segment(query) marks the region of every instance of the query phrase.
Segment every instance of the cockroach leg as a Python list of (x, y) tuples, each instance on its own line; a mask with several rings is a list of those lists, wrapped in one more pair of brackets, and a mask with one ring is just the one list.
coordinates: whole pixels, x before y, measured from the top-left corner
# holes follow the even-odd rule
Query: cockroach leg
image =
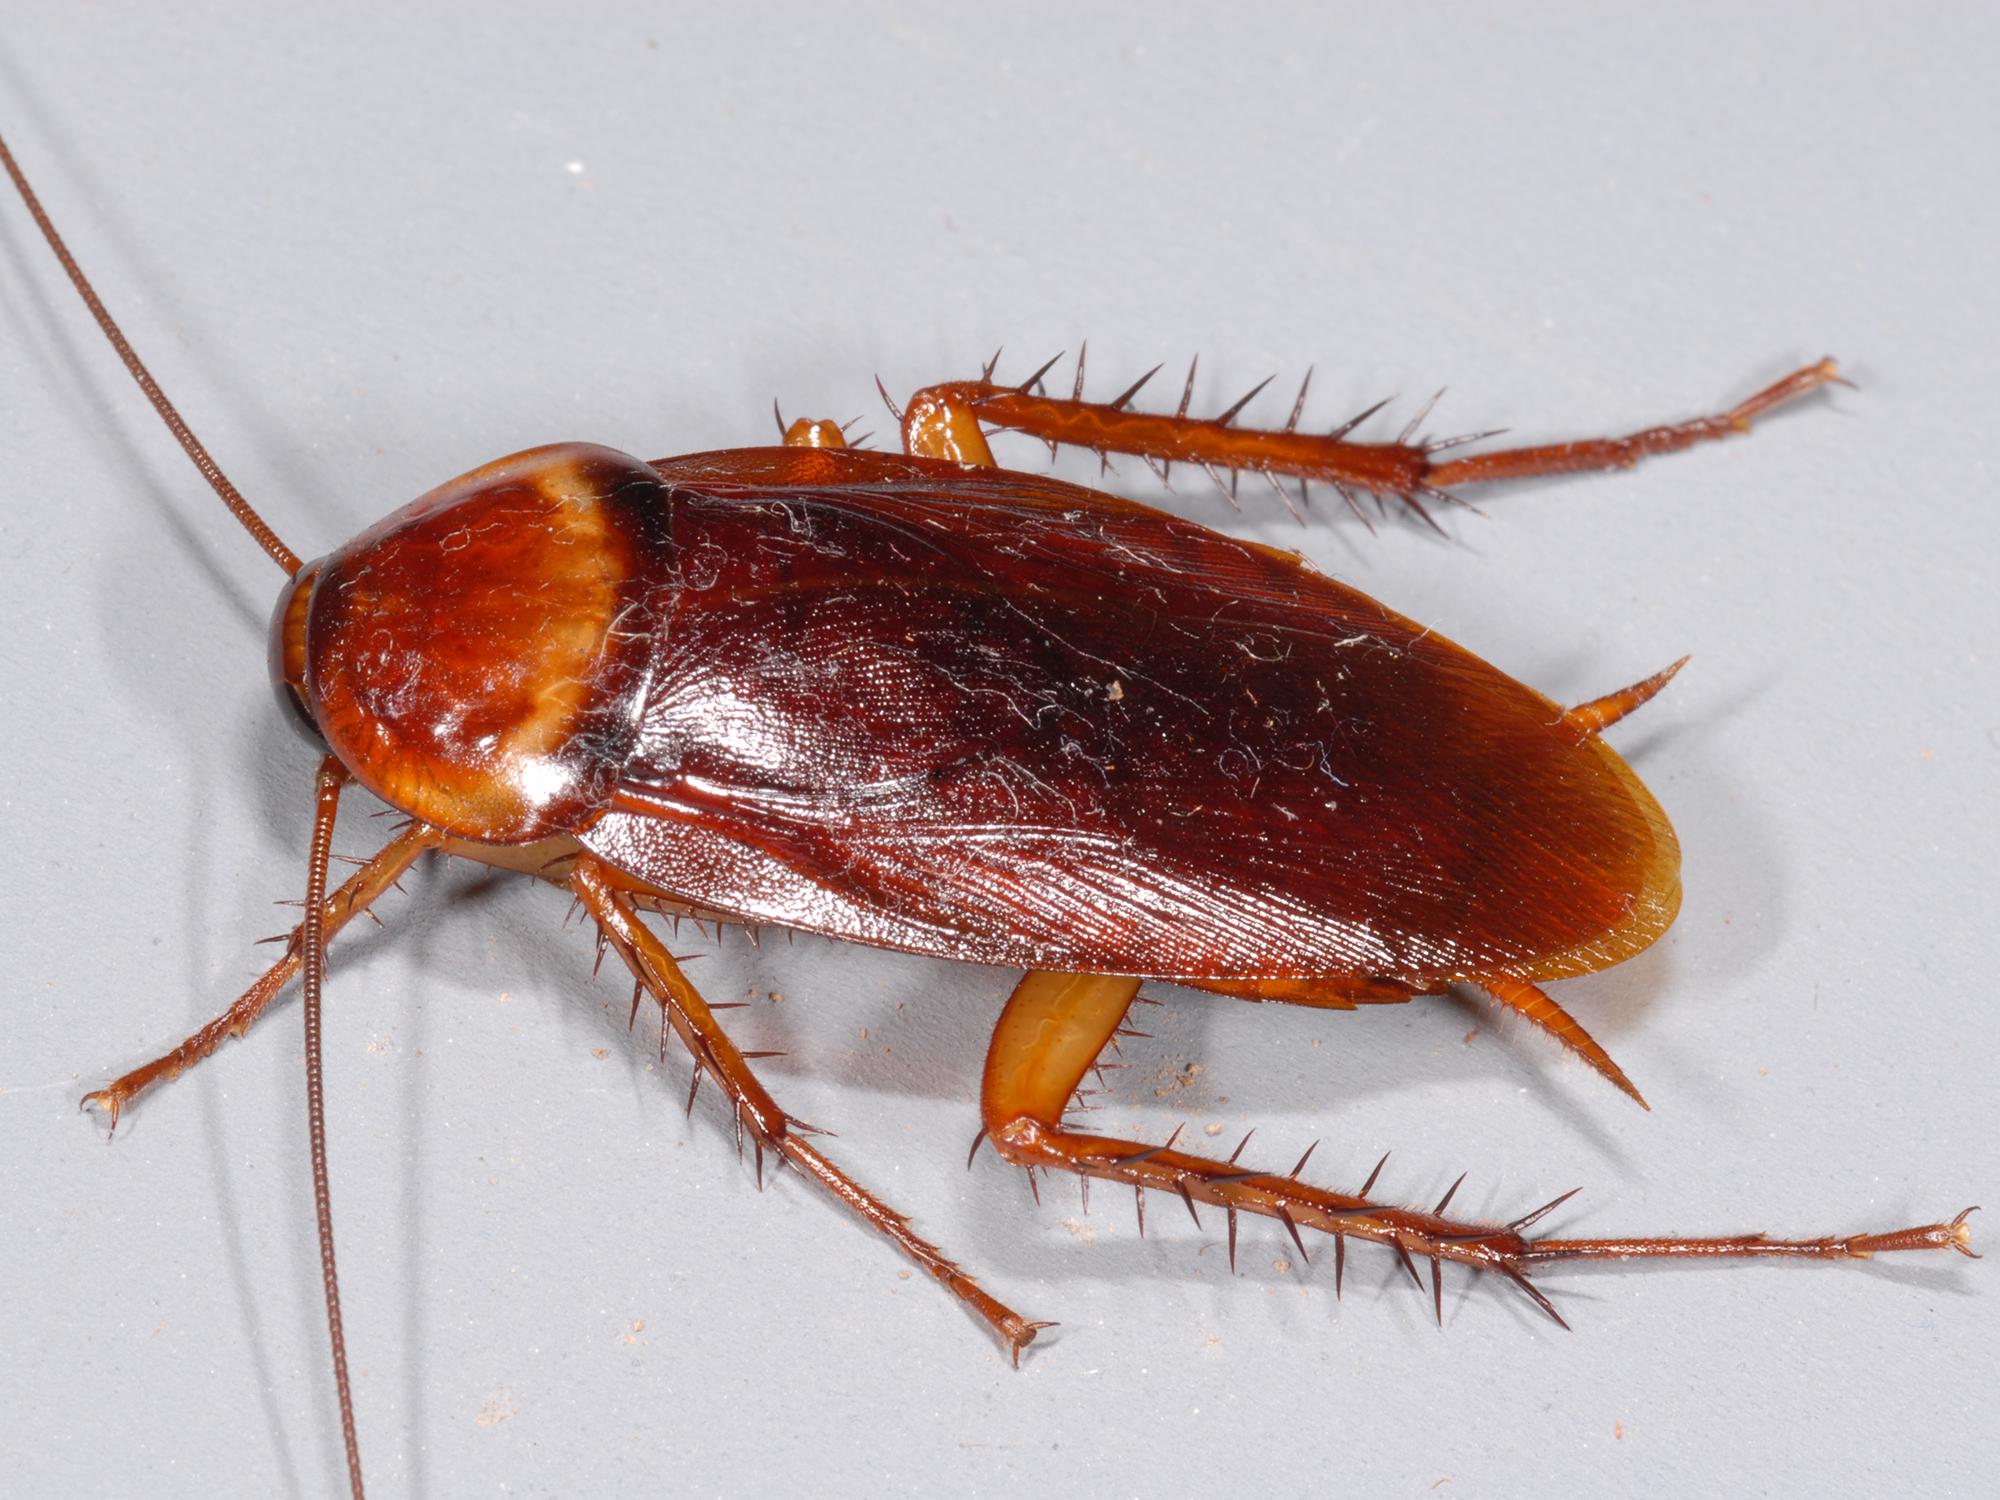
[(1954, 1250), (1970, 1258), (1981, 1258), (1970, 1247), (1969, 1216), (1978, 1210), (1975, 1204), (1948, 1221), (1885, 1232), (1795, 1240), (1776, 1240), (1763, 1233), (1714, 1237), (1631, 1237), (1567, 1240), (1547, 1239), (1531, 1242), (1517, 1257), (1524, 1264), (1586, 1259), (1715, 1258), (1868, 1259), (1881, 1252)]
[(781, 427), (783, 445), (792, 447), (846, 448), (848, 445), (840, 424), (829, 420), (801, 418)]
[(982, 1123), (1001, 1156), (1025, 1169), (1060, 1169), (1180, 1196), (1199, 1226), (1198, 1201), (1218, 1205), (1230, 1221), (1244, 1211), (1276, 1219), (1295, 1235), (1303, 1228), (1373, 1240), (1396, 1250), (1415, 1276), (1414, 1256), (1443, 1258), (1496, 1270), (1527, 1243), (1507, 1229), (1470, 1225), (1415, 1211), (1311, 1186), (1292, 1175), (1256, 1170), (1175, 1150), (1173, 1140), (1157, 1146), (1069, 1131), (1061, 1122), (1071, 1092), (1122, 1021), (1138, 990), (1136, 978), (1035, 972), (1026, 975), (1010, 997), (989, 1047), (982, 1084)]
[(1233, 475), (1245, 471), (1333, 485), (1355, 512), (1354, 491), (1403, 501), (1417, 517), (1432, 521), (1424, 501), (1457, 501), (1452, 488), (1475, 483), (1632, 466), (1640, 459), (1747, 432), (1757, 418), (1822, 386), (1845, 382), (1831, 358), (1801, 368), (1723, 413), (1614, 437), (1498, 450), (1439, 462), (1434, 455), (1497, 434), (1491, 432), (1433, 442), (1417, 434), (1428, 407), (1390, 443), (1349, 442), (1348, 435), (1379, 406), (1323, 435), (1297, 431), (1298, 403), (1283, 429), (1238, 428), (1234, 420), (1261, 385), (1215, 419), (1186, 415), (1193, 379), (1174, 414), (1152, 414), (1125, 409), (1136, 387), (1109, 403), (1043, 394), (1036, 377), (1015, 386), (995, 383), (989, 374), (977, 380), (939, 383), (919, 390), (899, 416), (907, 452), (983, 466), (993, 465), (981, 424), (1095, 452), (1134, 454), (1162, 473), (1182, 462)]
[(578, 860), (570, 884), (613, 948), (660, 1007), (668, 1023), (689, 1049), (697, 1069), (715, 1080), (728, 1097), (738, 1130), (754, 1145), (760, 1176), (766, 1148), (816, 1181), (953, 1293), (1001, 1338), (1015, 1362), (1048, 1323), (1025, 1320), (994, 1298), (938, 1249), (911, 1231), (906, 1217), (887, 1206), (839, 1169), (805, 1137), (809, 1128), (785, 1114), (757, 1079), (744, 1055), (732, 1044), (707, 1004), (651, 929), (644, 925), (615, 872), (588, 856)]
[(1441, 1316), (1441, 1263), (1450, 1261), (1510, 1278), (1558, 1323), (1562, 1320), (1544, 1294), (1526, 1279), (1530, 1269), (1550, 1262), (1579, 1259), (1765, 1257), (1859, 1259), (1889, 1251), (1955, 1249), (1970, 1256), (1968, 1210), (1952, 1221), (1875, 1234), (1782, 1241), (1759, 1234), (1713, 1238), (1659, 1237), (1574, 1240), (1530, 1240), (1521, 1233), (1569, 1195), (1506, 1224), (1480, 1224), (1444, 1218), (1458, 1183), (1428, 1212), (1373, 1201), (1380, 1163), (1356, 1195), (1315, 1187), (1299, 1179), (1305, 1158), (1290, 1172), (1263, 1172), (1173, 1149), (1180, 1132), (1161, 1146), (1074, 1132), (1061, 1123), (1070, 1095), (1137, 997), (1138, 979), (1031, 971), (1016, 987), (992, 1036), (982, 1084), (982, 1125), (1003, 1158), (1028, 1170), (1059, 1169), (1179, 1196), (1194, 1215), (1198, 1201), (1220, 1206), (1232, 1225), (1239, 1212), (1275, 1218), (1295, 1236), (1310, 1228), (1335, 1236), (1337, 1277), (1344, 1269), (1346, 1235), (1389, 1246), (1421, 1291), (1417, 1260), (1433, 1262), (1432, 1299)]
[[(964, 393), (967, 387), (942, 384), (917, 391), (899, 417), (906, 453), (987, 468), (997, 467), (973, 403)], [(980, 384), (977, 389), (997, 389)]]
[(1800, 368), (1723, 413), (1651, 428), (1626, 436), (1502, 450), (1460, 458), (1434, 467), (1427, 475), (1428, 482), (1442, 486), (1578, 472), (1627, 468), (1647, 457), (1683, 450), (1705, 442), (1748, 433), (1755, 419), (1829, 384), (1849, 385), (1831, 357)]
[[(101, 1111), (114, 1130), (125, 1107), (153, 1085), (174, 1078), (211, 1055), (228, 1038), (242, 1036), (290, 981), (301, 972), (303, 961), (303, 922), (287, 935), (284, 955), (227, 1008), (170, 1051), (85, 1096), (81, 1105)], [(438, 846), (443, 836), (427, 826), (414, 825), (397, 836), (326, 898), (322, 908), (325, 939), (330, 939), (372, 906), (424, 852)]]

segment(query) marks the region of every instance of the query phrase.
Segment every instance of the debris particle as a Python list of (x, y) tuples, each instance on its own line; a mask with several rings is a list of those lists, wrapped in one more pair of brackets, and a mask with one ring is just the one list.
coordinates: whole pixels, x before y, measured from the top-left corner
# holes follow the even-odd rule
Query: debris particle
[(1467, 1045), (1471, 1044), (1481, 1033), (1484, 1027), (1476, 1025), (1466, 1033), (1462, 1039), (1463, 1043)]
[(866, 1041), (869, 1036), (869, 1028), (863, 1027), (858, 1030), (859, 1039)]
[(1161, 1098), (1193, 1086), (1203, 1070), (1202, 1065), (1197, 1063), (1181, 1063), (1176, 1067), (1176, 1060), (1170, 1059), (1163, 1063), (1153, 1076), (1158, 1083), (1154, 1090), (1154, 1097)]
[(477, 1426), (488, 1428), (502, 1424), (518, 1413), (511, 1395), (504, 1387), (497, 1386), (482, 1404), (474, 1419)]
[(1292, 1269), (1292, 1263), (1286, 1258), (1281, 1257), (1273, 1261), (1272, 1266), (1273, 1270), (1280, 1274), (1289, 1273)]
[(645, 1328), (645, 1319), (635, 1319), (631, 1324), (628, 1330), (620, 1335), (620, 1342), (626, 1345), (632, 1345), (639, 1341), (638, 1336)]
[(1204, 1126), (1205, 1134), (1212, 1137), (1220, 1134), (1223, 1127), (1219, 1122), (1213, 1122)]
[(1614, 1440), (1622, 1440), (1624, 1433), (1622, 1421), (1614, 1422)]
[(1095, 1245), (1095, 1228), (1077, 1218), (1065, 1218), (1059, 1222), (1080, 1242), (1086, 1246)]
[(592, 1049), (592, 1057), (598, 1060), (605, 1060), (609, 1055), (609, 1048), (599, 1047)]

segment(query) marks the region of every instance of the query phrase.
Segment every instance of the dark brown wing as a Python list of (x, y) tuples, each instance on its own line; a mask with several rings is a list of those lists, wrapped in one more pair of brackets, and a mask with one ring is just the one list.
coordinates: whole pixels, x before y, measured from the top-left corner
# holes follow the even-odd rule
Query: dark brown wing
[(1187, 977), (1374, 976), (1419, 982), (1480, 975), (1543, 978), (1601, 968), (1639, 950), (1667, 927), (1678, 901), (1678, 850), (1661, 810), (1611, 749), (1562, 730), (1559, 707), (1457, 647), (1289, 557), (1138, 505), (1048, 479), (876, 455), (778, 448), (666, 460), (682, 580), (638, 739), (611, 807), (582, 837), (593, 853), (693, 904), (883, 946), (1016, 966)]

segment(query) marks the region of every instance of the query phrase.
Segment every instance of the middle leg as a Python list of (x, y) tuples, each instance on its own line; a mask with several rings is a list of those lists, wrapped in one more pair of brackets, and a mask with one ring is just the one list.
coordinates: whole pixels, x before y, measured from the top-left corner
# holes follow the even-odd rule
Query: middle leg
[(753, 1074), (746, 1058), (731, 1042), (712, 1011), (655, 934), (643, 923), (615, 873), (587, 856), (580, 859), (570, 879), (571, 887), (640, 985), (660, 1005), (665, 1018), (693, 1054), (696, 1084), (704, 1072), (716, 1080), (730, 1101), (740, 1141), (747, 1133), (755, 1150), (760, 1180), (766, 1147), (825, 1188), (949, 1290), (991, 1327), (1007, 1346), (1015, 1362), (1047, 1323), (1028, 1321), (988, 1294), (973, 1278), (910, 1228), (906, 1217), (886, 1205), (836, 1167), (807, 1137), (818, 1133), (783, 1112)]

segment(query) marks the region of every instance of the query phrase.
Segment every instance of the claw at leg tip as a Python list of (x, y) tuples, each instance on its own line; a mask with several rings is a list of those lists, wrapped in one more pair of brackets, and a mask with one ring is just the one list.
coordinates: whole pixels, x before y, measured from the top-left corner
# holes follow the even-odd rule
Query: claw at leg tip
[(1058, 1322), (1051, 1320), (1043, 1320), (1025, 1323), (1009, 1340), (1012, 1366), (1017, 1370), (1020, 1366), (1022, 1353), (1035, 1342), (1039, 1334), (1043, 1330), (1060, 1326)]
[(1978, 1205), (1973, 1205), (1962, 1211), (1950, 1224), (1950, 1246), (1966, 1257), (1976, 1259), (1983, 1258), (1980, 1254), (1970, 1249), (1970, 1229), (1968, 1221), (1971, 1214), (1980, 1210)]

